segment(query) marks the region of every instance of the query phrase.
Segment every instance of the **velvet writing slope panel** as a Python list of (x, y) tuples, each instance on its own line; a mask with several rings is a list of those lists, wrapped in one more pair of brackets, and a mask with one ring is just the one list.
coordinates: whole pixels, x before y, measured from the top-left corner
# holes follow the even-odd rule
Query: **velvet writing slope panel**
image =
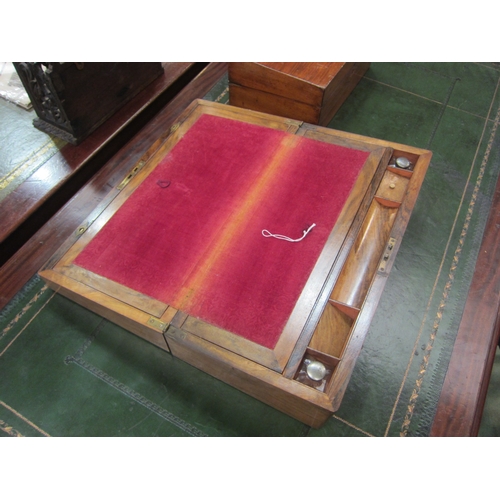
[[(316, 141), (270, 128), (210, 115), (203, 114), (75, 260), (76, 265), (172, 306), (188, 314), (268, 348), (274, 347), (342, 209), (368, 153)], [(314, 223), (314, 229), (300, 242), (290, 242), (262, 235), (263, 230), (299, 238)]]
[[(186, 110), (179, 122), (150, 148), (127, 179), (102, 206), (102, 212), (61, 249), (39, 274), (55, 289), (183, 359), (311, 425), (318, 425), (338, 404), (378, 300), (366, 293), (372, 288), (380, 290), (394, 257), (390, 257), (377, 272), (377, 264), (389, 241), (391, 250), (397, 250), (430, 157), (426, 152), (330, 130), (279, 117), (219, 104), (196, 101)], [(329, 373), (320, 387), (303, 380), (302, 374), (308, 362), (321, 359)], [(405, 153), (412, 163), (412, 172), (398, 172), (390, 164), (395, 154)], [(288, 240), (269, 235), (286, 235)]]

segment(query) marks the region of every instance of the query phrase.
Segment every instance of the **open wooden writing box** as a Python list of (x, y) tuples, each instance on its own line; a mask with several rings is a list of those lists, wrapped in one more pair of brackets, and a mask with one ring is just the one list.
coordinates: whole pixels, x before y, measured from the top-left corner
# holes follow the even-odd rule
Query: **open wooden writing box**
[[(432, 155), (429, 151), (328, 129), (280, 117), (199, 100), (192, 103), (165, 138), (160, 138), (106, 201), (98, 217), (83, 224), (39, 273), (55, 290), (200, 369), (313, 427), (320, 427), (339, 406), (400, 243)], [(294, 242), (269, 236), (285, 235)]]

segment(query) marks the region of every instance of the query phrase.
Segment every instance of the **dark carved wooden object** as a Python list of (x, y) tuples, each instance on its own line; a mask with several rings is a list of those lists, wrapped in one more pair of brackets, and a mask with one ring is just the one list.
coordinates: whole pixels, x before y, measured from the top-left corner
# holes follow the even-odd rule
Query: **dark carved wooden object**
[(20, 62), (14, 64), (21, 80), (31, 100), (38, 117), (33, 122), (35, 127), (75, 145), (79, 143), (145, 87), (162, 74), (163, 70), (161, 63), (54, 63)]

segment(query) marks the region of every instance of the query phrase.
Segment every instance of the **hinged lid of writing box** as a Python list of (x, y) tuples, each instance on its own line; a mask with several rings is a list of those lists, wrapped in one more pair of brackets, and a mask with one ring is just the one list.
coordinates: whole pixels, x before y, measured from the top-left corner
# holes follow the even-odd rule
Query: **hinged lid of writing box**
[[(232, 353), (238, 370), (263, 373), (264, 380), (254, 382), (257, 398), (276, 375), (311, 392), (313, 401), (321, 393), (319, 405), (330, 410), (335, 395), (342, 393), (360, 347), (358, 338), (349, 349), (354, 329), (378, 273), (383, 278), (388, 273), (430, 157), (427, 152), (410, 148), (403, 152), (397, 145), (323, 129), (287, 119), (196, 100), (154, 152), (144, 158), (119, 187), (97, 219), (77, 232), (74, 242), (69, 242), (39, 274), (63, 293), (147, 339), (211, 373), (219, 373), (224, 352)], [(308, 373), (320, 362), (320, 384)], [(209, 357), (201, 362), (193, 352), (200, 350)], [(403, 168), (395, 163), (403, 154), (408, 164)], [(372, 314), (377, 301), (372, 300), (364, 315)], [(343, 374), (342, 381), (336, 380), (334, 372)]]

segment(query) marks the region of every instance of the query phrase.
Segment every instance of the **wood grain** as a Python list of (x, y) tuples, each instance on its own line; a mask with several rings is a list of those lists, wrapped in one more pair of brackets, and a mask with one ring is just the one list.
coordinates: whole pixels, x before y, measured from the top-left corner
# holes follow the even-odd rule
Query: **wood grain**
[[(129, 198), (164, 157), (185, 134), (201, 115), (210, 114), (286, 131), (292, 135), (299, 130), (300, 123), (289, 119), (237, 108), (216, 103), (197, 100), (190, 105), (176, 123), (173, 130), (148, 150), (149, 156), (145, 153), (141, 157), (145, 164), (120, 193), (115, 192), (110, 194), (111, 199), (98, 218), (57, 262), (51, 261), (50, 266), (56, 271), (92, 288), (157, 317), (164, 311), (167, 305), (99, 276), (84, 270), (73, 264), (74, 260), (104, 225)], [(183, 329), (277, 371), (283, 371), (311, 309), (315, 304), (317, 296), (333, 263), (339, 262), (337, 253), (345, 239), (346, 234), (359, 211), (359, 205), (365, 198), (366, 191), (371, 187), (371, 193), (377, 188), (372, 185), (375, 174), (381, 167), (381, 158), (388, 160), (391, 152), (378, 147), (367, 160), (355, 183), (324, 249), (295, 307), (275, 349), (269, 349), (249, 341), (244, 338), (206, 323), (195, 318), (187, 317), (183, 323)]]
[[(284, 97), (290, 100), (309, 104), (320, 108), (323, 99), (324, 87), (338, 72), (342, 63), (335, 63), (331, 66), (332, 71), (328, 75), (328, 70), (320, 75), (321, 70), (320, 66), (310, 66), (306, 63), (259, 63), (245, 62), (243, 63), (233, 63), (229, 64), (228, 72), (229, 82), (249, 89), (253, 89)], [(309, 80), (303, 76), (309, 71)], [(230, 104), (235, 105), (230, 94)], [(292, 72), (297, 70), (297, 76)], [(317, 83), (323, 81), (323, 86)]]
[(383, 207), (377, 201), (373, 201), (367, 214), (358, 236), (353, 245), (331, 296), (332, 300), (345, 304), (353, 308), (361, 308), (374, 276), (384, 249), (387, 243), (397, 212), (396, 208)]
[(230, 99), (231, 105), (262, 112), (294, 118), (309, 123), (319, 123), (321, 111), (321, 106), (296, 101), (284, 96), (278, 96), (269, 92), (249, 88), (231, 83), (229, 86), (230, 92)]
[(433, 422), (430, 435), (436, 437), (460, 437), (477, 436), (479, 429), (493, 363), (500, 336), (500, 178), (497, 185), (484, 234), (460, 325)]
[(331, 415), (331, 405), (327, 396), (321, 392), (293, 380), (286, 379), (276, 372), (245, 359), (187, 332), (170, 327), (165, 335), (172, 354), (216, 378), (225, 382), (247, 394), (315, 428), (321, 427)]
[(353, 319), (343, 312), (333, 304), (330, 301), (325, 308), (317, 327), (310, 342), (309, 347), (321, 353), (340, 358), (354, 322)]
[[(151, 316), (144, 311), (126, 306), (120, 301), (116, 299), (79, 282), (48, 269), (40, 272), (44, 280), (55, 290), (62, 295), (90, 310), (102, 316), (159, 347), (165, 350), (169, 350), (168, 346), (163, 335), (163, 330), (150, 323)], [(171, 321), (177, 311), (173, 308), (169, 308), (164, 313), (161, 318), (167, 324)]]
[(357, 84), (369, 67), (369, 63), (354, 63), (286, 62), (264, 63), (243, 62), (229, 64), (230, 101), (232, 105), (293, 118), (309, 123), (327, 125)]
[[(369, 145), (364, 146), (374, 149), (367, 161), (373, 170), (367, 169), (362, 171), (359, 179), (360, 183), (362, 176), (371, 172), (371, 182), (369, 188), (365, 190), (361, 200), (357, 199), (356, 206), (350, 206), (346, 203), (337, 224), (348, 228), (347, 232), (341, 232), (333, 237), (327, 244), (328, 252), (337, 252), (333, 268), (325, 264), (318, 268), (324, 286), (317, 291), (317, 301), (303, 328), (292, 353), (288, 360), (284, 375), (291, 378), (295, 375), (308, 345), (321, 316), (323, 309), (331, 298), (332, 291), (341, 273), (344, 264), (359, 232), (372, 201), (373, 197), (384, 174), (386, 166), (392, 154), (392, 147), (382, 148), (379, 143), (373, 147)], [(321, 140), (335, 141), (332, 134), (321, 131), (317, 133)], [(342, 135), (338, 140), (345, 146), (349, 144), (350, 138)], [(305, 125), (307, 137), (314, 137), (311, 126)], [(346, 218), (344, 219), (344, 209)]]

